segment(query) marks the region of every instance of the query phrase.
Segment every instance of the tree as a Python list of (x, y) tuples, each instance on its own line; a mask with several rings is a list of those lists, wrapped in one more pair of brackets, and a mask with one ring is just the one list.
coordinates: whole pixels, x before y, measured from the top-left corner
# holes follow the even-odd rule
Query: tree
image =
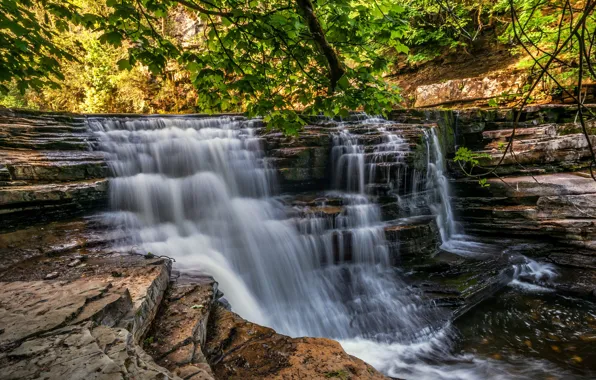
[[(21, 90), (31, 87), (56, 86), (62, 77), (58, 61), (75, 60), (73, 53), (59, 47), (53, 38), (56, 31), (74, 24), (102, 32), (100, 43), (128, 47), (128, 57), (117, 62), (120, 69), (129, 69), (141, 63), (157, 74), (161, 73), (168, 64), (175, 61), (189, 70), (192, 82), (199, 91), (198, 110), (209, 112), (242, 111), (251, 116), (263, 116), (270, 123), (292, 134), (304, 123), (303, 115), (324, 113), (329, 116), (346, 116), (350, 110), (360, 109), (377, 115), (389, 110), (398, 98), (398, 91), (382, 80), (392, 53), (408, 51), (400, 41), (406, 24), (397, 17), (405, 10), (390, 0), (331, 0), (327, 1), (297, 0), (248, 1), (244, 0), (107, 0), (103, 11), (83, 13), (75, 0), (64, 1), (0, 0), (0, 82), (4, 91), (8, 82), (16, 81)], [(202, 23), (202, 37), (200, 43), (187, 46), (163, 33), (158, 26), (173, 10), (182, 8)]]

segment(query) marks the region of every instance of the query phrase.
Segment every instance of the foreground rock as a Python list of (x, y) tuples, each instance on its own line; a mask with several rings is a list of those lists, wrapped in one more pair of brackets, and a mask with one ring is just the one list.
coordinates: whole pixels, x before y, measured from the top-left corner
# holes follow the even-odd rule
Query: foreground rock
[(326, 379), (333, 378), (344, 379), (387, 379), (383, 375), (362, 361), (346, 353), (336, 341), (319, 338), (291, 338), (277, 333), (273, 330), (247, 321), (227, 309), (218, 301), (217, 283), (211, 277), (193, 278), (194, 283), (173, 285), (168, 292), (162, 309), (145, 341), (145, 349), (155, 358), (158, 363), (180, 377), (193, 380), (206, 379)]
[(217, 303), (211, 312), (213, 316), (210, 320), (205, 351), (216, 378), (222, 379), (243, 378), (290, 379), (387, 379), (383, 375), (361, 360), (347, 354), (336, 341), (322, 338), (291, 338), (277, 333), (271, 329), (247, 322), (234, 313), (226, 309)]
[(152, 379), (177, 378), (165, 369), (155, 364), (152, 358), (144, 352), (138, 343), (149, 327), (155, 315), (169, 281), (170, 262), (160, 259), (149, 260), (136, 256), (132, 257), (105, 257), (101, 265), (105, 272), (87, 277), (83, 276), (70, 280), (17, 281), (0, 283), (0, 323), (3, 329), (0, 335), (0, 366), (3, 370), (0, 378), (5, 379)]
[(168, 291), (160, 312), (145, 340), (145, 348), (160, 364), (182, 378), (195, 380), (204, 379), (213, 379), (213, 373), (203, 353), (203, 348), (206, 343), (206, 332), (212, 306), (217, 296), (217, 283), (210, 277), (196, 278), (193, 284), (179, 285), (173, 284)]

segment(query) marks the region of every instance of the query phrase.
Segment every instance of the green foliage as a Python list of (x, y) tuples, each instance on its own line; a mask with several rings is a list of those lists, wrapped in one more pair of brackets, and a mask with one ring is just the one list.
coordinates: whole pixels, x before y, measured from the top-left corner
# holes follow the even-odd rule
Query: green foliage
[(490, 159), (492, 156), (486, 153), (479, 153), (471, 151), (469, 148), (464, 147), (460, 147), (457, 151), (454, 160), (456, 162), (463, 162), (472, 165), (472, 167), (478, 166), (480, 163), (479, 159)]
[[(475, 167), (480, 167), (481, 160), (486, 159), (490, 159), (492, 158), (491, 154), (474, 152), (468, 148), (464, 147), (460, 147), (456, 152), (455, 156), (454, 161), (458, 163), (463, 173), (468, 176), (472, 176)], [(487, 182), (486, 178), (482, 178), (478, 182), (481, 187), (487, 187), (491, 186)]]
[(487, 183), (487, 179), (485, 178), (483, 178), (479, 180), (478, 183), (482, 188), (486, 188), (491, 186), (489, 185), (491, 184)]
[[(10, 92), (8, 84), (14, 81), (18, 90), (22, 93), (29, 88), (40, 88), (46, 86), (56, 87), (59, 81), (64, 79), (58, 60), (63, 59), (74, 61), (75, 57), (70, 52), (55, 45), (52, 41), (59, 31), (67, 27), (67, 21), (80, 22), (73, 12), (73, 7), (67, 2), (47, 0), (43, 12), (35, 12), (34, 6), (35, 2), (31, 0), (0, 0), (0, 93), (6, 94)], [(54, 15), (59, 15), (61, 22), (51, 24), (49, 18)]]
[[(25, 92), (26, 88), (44, 89), (29, 99), (59, 107), (64, 105), (89, 112), (105, 112), (118, 108), (115, 94), (122, 88), (117, 71), (137, 72), (128, 79), (142, 81), (141, 72), (155, 78), (166, 77), (176, 69), (199, 91), (195, 110), (203, 112), (243, 111), (250, 116), (266, 116), (271, 125), (293, 133), (304, 123), (300, 114), (344, 115), (350, 110), (361, 110), (374, 114), (386, 113), (399, 99), (398, 90), (382, 80), (390, 62), (386, 52), (406, 52), (407, 48), (401, 41), (406, 25), (401, 16), (405, 9), (391, 0), (336, 0), (312, 3), (312, 11), (322, 33), (314, 29), (309, 17), (311, 10), (300, 5), (301, 1), (274, 0), (269, 2), (226, 0), (189, 2), (181, 0), (107, 0), (96, 2), (78, 0), (35, 3), (31, 1), (0, 0), (2, 5), (0, 24), (3, 57), (12, 57), (12, 52), (24, 51), (14, 61), (0, 62), (4, 68), (0, 82), (5, 93), (13, 85)], [(201, 32), (191, 41), (169, 32), (167, 26), (173, 15), (181, 15), (194, 22)], [(54, 92), (51, 100), (46, 88), (57, 89), (59, 83), (72, 88), (78, 80), (64, 77), (64, 71), (82, 77), (81, 90), (76, 91), (76, 101), (65, 99), (71, 91)], [(42, 14), (44, 22), (32, 24)], [(335, 62), (329, 52), (338, 54)]]
[(486, 0), (473, 1), (465, 0), (407, 0), (403, 2), (406, 10), (405, 15), (408, 21), (404, 42), (412, 49), (412, 53), (408, 55), (408, 61), (413, 64), (426, 62), (449, 52), (453, 52), (459, 48), (465, 48), (473, 43), (487, 26), (492, 26), (496, 17), (502, 16), (507, 9), (503, 5), (507, 0), (490, 1)]

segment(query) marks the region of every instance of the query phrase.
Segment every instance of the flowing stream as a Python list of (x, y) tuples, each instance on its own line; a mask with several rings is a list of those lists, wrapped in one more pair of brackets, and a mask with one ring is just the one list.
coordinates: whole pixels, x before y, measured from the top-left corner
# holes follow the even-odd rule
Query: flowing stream
[[(213, 275), (235, 311), (246, 319), (275, 328), (278, 332), (294, 336), (321, 336), (339, 340), (348, 352), (360, 357), (391, 376), (429, 379), (508, 378), (509, 372), (498, 364), (469, 355), (452, 355), (455, 333), (444, 313), (424, 299), (419, 292), (406, 284), (399, 269), (392, 266), (379, 205), (371, 201), (372, 183), (378, 172), (392, 167), (407, 172), (403, 158), (408, 154), (409, 144), (399, 136), (377, 127), (384, 140), (367, 149), (342, 123), (334, 130), (332, 153), (333, 191), (328, 194), (341, 202), (341, 212), (330, 217), (289, 206), (285, 198), (276, 193), (275, 171), (270, 169), (256, 132), (261, 122), (237, 117), (205, 118), (168, 117), (164, 118), (91, 118), (88, 123), (100, 138), (100, 148), (109, 155), (113, 177), (110, 183), (111, 210), (105, 220), (131, 238), (121, 243), (124, 250), (137, 250), (175, 258), (177, 269), (190, 276), (195, 272)], [(425, 189), (430, 208), (437, 218), (444, 245), (467, 253), (472, 245), (459, 235), (451, 209), (442, 153), (435, 132), (427, 132), (428, 172), (425, 182), (434, 184), (432, 191)], [(403, 176), (411, 179), (410, 189), (419, 189), (420, 173)], [(535, 364), (527, 362), (527, 370), (535, 370)], [(389, 179), (386, 184), (391, 187), (396, 181)]]

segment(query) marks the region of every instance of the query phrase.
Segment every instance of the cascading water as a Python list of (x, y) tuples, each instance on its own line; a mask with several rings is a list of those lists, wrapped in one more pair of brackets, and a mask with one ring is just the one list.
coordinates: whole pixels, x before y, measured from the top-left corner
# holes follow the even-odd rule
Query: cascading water
[[(274, 171), (267, 169), (267, 161), (256, 133), (260, 122), (237, 117), (207, 118), (89, 118), (89, 124), (99, 137), (100, 148), (108, 154), (113, 175), (110, 184), (112, 211), (106, 215), (106, 221), (130, 237), (122, 243), (121, 250), (135, 249), (176, 258), (176, 268), (191, 277), (198, 272), (214, 275), (236, 312), (250, 320), (273, 327), (280, 332), (295, 336), (322, 336), (338, 339), (347, 351), (368, 361), (390, 376), (437, 379), (483, 378), (498, 372), (495, 365), (469, 356), (452, 356), (452, 330), (441, 314), (401, 279), (399, 270), (392, 267), (379, 206), (369, 198), (379, 177), (385, 181), (382, 185), (399, 193), (399, 188), (418, 189), (423, 180), (418, 173), (411, 174), (409, 186), (399, 179), (408, 178), (404, 157), (408, 154), (409, 146), (401, 137), (387, 131), (379, 120), (361, 122), (359, 128), (373, 128), (383, 139), (370, 147), (359, 143), (359, 138), (341, 124), (335, 132), (332, 158), (335, 190), (332, 195), (338, 198), (342, 209), (337, 215), (325, 216), (299, 209), (298, 216), (292, 215), (284, 198), (275, 196), (276, 181)], [(454, 235), (455, 227), (448, 203), (447, 183), (443, 175), (444, 166), (436, 135), (430, 135), (434, 153), (426, 182), (435, 182), (435, 195), (446, 208), (435, 210), (445, 240)]]
[[(145, 118), (141, 119), (93, 119), (90, 124), (100, 138), (101, 149), (109, 153), (114, 176), (110, 188), (113, 211), (107, 218), (132, 236), (131, 244), (139, 245), (142, 250), (175, 258), (177, 267), (188, 274), (198, 270), (213, 275), (237, 312), (251, 320), (274, 327), (280, 332), (292, 335), (324, 336), (339, 339), (362, 337), (393, 340), (419, 336), (430, 325), (424, 306), (400, 279), (390, 265), (378, 206), (369, 202), (364, 193), (365, 182), (364, 154), (347, 134), (336, 162), (342, 173), (337, 178), (350, 193), (341, 195), (345, 202), (344, 210), (330, 223), (335, 229), (326, 228), (325, 224), (315, 220), (298, 223), (287, 215), (285, 205), (272, 195), (275, 182), (265, 163), (258, 139), (253, 134), (259, 122), (235, 118), (200, 119), (184, 118)], [(338, 251), (340, 260), (335, 260), (334, 253)]]
[(437, 216), (437, 223), (443, 243), (448, 243), (452, 236), (457, 233), (457, 228), (451, 206), (449, 195), (449, 186), (447, 178), (444, 174), (445, 170), (445, 166), (444, 157), (438, 137), (434, 128), (425, 131), (425, 139), (427, 146), (427, 171), (427, 183), (434, 185), (434, 195), (437, 201), (430, 201), (429, 204), (433, 213)]
[(494, 251), (494, 247), (478, 242), (474, 239), (464, 234), (456, 223), (450, 199), (450, 188), (448, 179), (445, 174), (446, 172), (445, 156), (443, 152), (435, 128), (424, 131), (427, 153), (426, 202), (430, 208), (431, 212), (435, 215), (442, 243), (441, 249), (463, 256), (480, 258), (489, 255)]

